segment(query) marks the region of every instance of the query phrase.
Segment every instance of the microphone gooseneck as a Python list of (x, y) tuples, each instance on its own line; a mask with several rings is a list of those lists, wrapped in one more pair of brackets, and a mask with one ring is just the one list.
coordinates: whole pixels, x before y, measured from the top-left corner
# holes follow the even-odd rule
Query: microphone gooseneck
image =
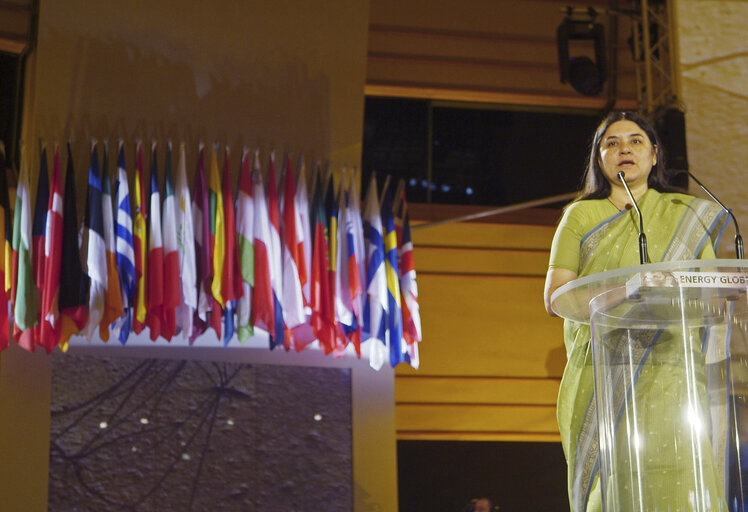
[(710, 198), (720, 206), (731, 218), (733, 222), (735, 230), (735, 247), (736, 259), (744, 259), (743, 240), (740, 234), (737, 221), (731, 209), (728, 208), (697, 179), (690, 171), (686, 171), (688, 174)]
[(639, 248), (640, 264), (645, 264), (649, 263), (649, 259), (647, 247), (647, 241), (643, 225), (643, 216), (634, 197), (625, 180), (625, 175), (623, 171), (619, 171), (617, 174), (618, 179), (621, 181), (638, 215), (639, 223)]

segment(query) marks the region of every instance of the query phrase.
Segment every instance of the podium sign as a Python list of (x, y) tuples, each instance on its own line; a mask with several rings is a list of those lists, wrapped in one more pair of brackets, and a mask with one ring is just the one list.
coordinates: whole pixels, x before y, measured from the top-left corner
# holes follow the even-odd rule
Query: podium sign
[(599, 447), (600, 484), (604, 511), (695, 511), (748, 510), (748, 266), (748, 260), (701, 260), (666, 262), (619, 269), (578, 279), (561, 287), (552, 296), (552, 309), (560, 316), (590, 325)]

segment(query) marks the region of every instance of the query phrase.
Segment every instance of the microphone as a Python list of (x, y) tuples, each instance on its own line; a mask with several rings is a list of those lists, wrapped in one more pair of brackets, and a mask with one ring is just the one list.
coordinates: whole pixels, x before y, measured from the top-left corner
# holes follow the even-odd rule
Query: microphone
[(685, 171), (700, 187), (703, 191), (725, 211), (732, 219), (735, 230), (735, 247), (736, 259), (744, 259), (743, 242), (742, 236), (740, 234), (737, 221), (731, 209), (729, 209), (713, 194), (689, 171)]
[(617, 174), (618, 179), (621, 181), (638, 215), (639, 221), (639, 248), (640, 264), (645, 264), (649, 263), (649, 260), (647, 248), (647, 241), (643, 225), (643, 218), (640, 210), (625, 180), (625, 175), (623, 171), (619, 171)]

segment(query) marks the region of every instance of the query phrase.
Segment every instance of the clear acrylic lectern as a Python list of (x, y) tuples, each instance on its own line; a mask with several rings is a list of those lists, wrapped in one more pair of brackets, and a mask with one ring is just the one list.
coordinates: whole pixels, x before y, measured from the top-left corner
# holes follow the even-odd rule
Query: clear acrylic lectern
[(552, 296), (552, 310), (561, 317), (591, 325), (594, 380), (599, 439), (599, 464), (603, 505), (605, 511), (748, 511), (748, 300), (748, 260), (701, 260), (665, 262), (618, 269), (581, 278), (562, 286)]

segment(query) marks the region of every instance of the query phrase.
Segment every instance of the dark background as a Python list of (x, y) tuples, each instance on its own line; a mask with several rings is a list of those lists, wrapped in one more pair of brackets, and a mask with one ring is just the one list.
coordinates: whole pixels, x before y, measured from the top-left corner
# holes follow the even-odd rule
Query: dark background
[(433, 103), (427, 100), (370, 97), (366, 99), (362, 167), (363, 183), (367, 183), (371, 172), (376, 172), (381, 185), (386, 174), (406, 180), (408, 202), (502, 206), (572, 192), (579, 189), (594, 131), (603, 116), (598, 111), (572, 112), (517, 110), (495, 106)]
[(491, 497), (503, 512), (550, 511), (569, 511), (569, 506), (566, 487), (566, 464), (560, 443), (540, 442), (483, 442), (461, 441), (399, 441), (397, 446), (398, 460), (399, 512), (460, 512), (472, 498)]

